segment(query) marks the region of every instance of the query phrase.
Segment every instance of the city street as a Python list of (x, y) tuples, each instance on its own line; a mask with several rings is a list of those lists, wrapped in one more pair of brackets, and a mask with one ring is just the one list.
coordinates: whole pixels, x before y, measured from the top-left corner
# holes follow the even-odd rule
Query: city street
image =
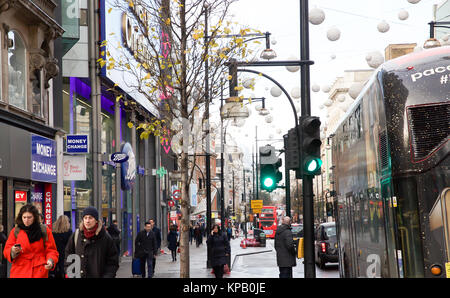
[[(276, 262), (276, 253), (273, 246), (274, 240), (268, 238), (266, 247), (249, 247), (245, 249), (240, 247), (240, 243), (243, 237), (236, 239), (232, 239), (230, 243), (232, 256), (231, 256), (232, 270), (230, 274), (225, 274), (224, 278), (279, 278), (279, 271)], [(190, 246), (190, 278), (215, 278), (210, 269), (206, 269), (206, 241), (203, 241), (203, 245), (201, 245), (197, 248), (194, 241)], [(170, 252), (166, 247), (165, 252), (157, 257), (155, 273), (154, 278), (179, 278), (180, 273), (179, 254), (176, 262), (172, 262)], [(316, 276), (319, 278), (339, 278), (338, 263), (327, 264), (325, 270), (321, 270), (316, 265)], [(117, 273), (117, 278), (131, 278), (131, 257), (122, 257), (119, 269)], [(304, 278), (302, 259), (297, 259), (297, 266), (293, 268), (294, 278)], [(240, 256), (238, 255), (250, 253), (258, 253), (256, 254), (244, 255)]]

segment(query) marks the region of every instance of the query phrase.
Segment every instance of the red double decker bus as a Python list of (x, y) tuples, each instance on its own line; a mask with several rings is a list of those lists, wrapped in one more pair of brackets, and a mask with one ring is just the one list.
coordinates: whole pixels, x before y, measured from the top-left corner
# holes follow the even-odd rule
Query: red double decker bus
[(259, 224), (259, 228), (263, 230), (266, 235), (266, 238), (274, 238), (275, 236), (276, 231), (278, 222), (277, 217), (277, 208), (274, 206), (263, 206), (261, 210)]

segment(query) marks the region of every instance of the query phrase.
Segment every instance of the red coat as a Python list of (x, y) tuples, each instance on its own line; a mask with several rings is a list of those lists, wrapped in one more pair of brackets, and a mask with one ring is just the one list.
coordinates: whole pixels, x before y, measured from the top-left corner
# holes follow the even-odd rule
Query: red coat
[[(47, 264), (47, 260), (51, 258), (54, 262), (55, 266), (58, 261), (59, 255), (51, 230), (47, 227), (47, 235), (48, 239), (45, 243), (45, 248), (43, 239), (30, 244), (27, 234), (24, 230), (20, 230), (16, 238), (14, 234), (14, 227), (10, 233), (3, 252), (4, 256), (12, 265), (10, 272), (10, 278), (48, 278), (48, 270), (43, 267)], [(11, 259), (11, 249), (13, 245), (19, 243), (21, 244), (22, 250), (14, 259)]]

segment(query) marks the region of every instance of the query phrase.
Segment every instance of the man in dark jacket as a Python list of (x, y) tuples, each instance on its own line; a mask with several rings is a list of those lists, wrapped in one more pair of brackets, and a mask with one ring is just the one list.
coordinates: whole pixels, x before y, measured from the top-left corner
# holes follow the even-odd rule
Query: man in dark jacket
[(152, 226), (150, 222), (146, 222), (145, 225), (144, 230), (139, 232), (135, 240), (135, 257), (140, 258), (142, 277), (145, 278), (145, 265), (147, 262), (148, 272), (148, 278), (152, 278), (153, 274), (153, 258), (155, 258), (157, 253), (157, 243), (156, 238), (152, 230)]
[[(161, 245), (161, 233), (160, 229), (156, 227), (155, 221), (152, 219), (150, 219), (149, 222), (151, 223), (152, 227), (152, 231), (155, 236), (157, 245), (156, 251), (156, 255), (159, 254)], [(153, 276), (155, 272), (156, 261), (156, 257), (154, 257), (152, 267), (153, 265)]]
[(292, 267), (296, 266), (296, 253), (292, 234), (291, 229), (291, 222), (290, 217), (285, 216), (282, 220), (282, 225), (278, 227), (275, 237), (275, 249), (277, 253), (277, 264), (280, 271), (279, 278), (292, 278)]
[(80, 258), (80, 267), (79, 275), (83, 278), (114, 278), (119, 267), (116, 247), (111, 237), (98, 219), (98, 210), (94, 207), (87, 207), (83, 212), (82, 217), (82, 221), (79, 228), (69, 238), (65, 251), (66, 262), (65, 263), (65, 272), (71, 264), (66, 261), (70, 258), (71, 259), (70, 255), (75, 254)]

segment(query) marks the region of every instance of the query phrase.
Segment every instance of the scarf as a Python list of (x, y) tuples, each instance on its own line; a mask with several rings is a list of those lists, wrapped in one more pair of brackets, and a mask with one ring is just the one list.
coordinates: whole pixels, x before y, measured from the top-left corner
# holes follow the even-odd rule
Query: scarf
[(33, 243), (40, 240), (42, 237), (42, 231), (39, 222), (35, 222), (29, 226), (25, 226), (23, 223), (18, 225), (20, 229), (25, 231), (28, 237), (30, 243)]
[(85, 226), (83, 224), (83, 230), (85, 238), (89, 239), (93, 237), (95, 234), (98, 228), (98, 222), (91, 230), (87, 230)]

